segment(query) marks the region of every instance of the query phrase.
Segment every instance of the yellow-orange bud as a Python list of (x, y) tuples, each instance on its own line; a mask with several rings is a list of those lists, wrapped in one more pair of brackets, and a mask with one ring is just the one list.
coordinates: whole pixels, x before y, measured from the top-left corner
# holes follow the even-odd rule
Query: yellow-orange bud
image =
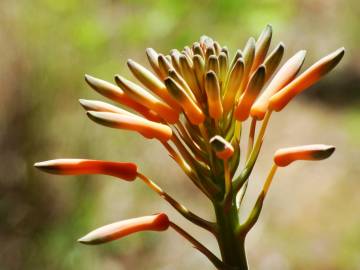
[(264, 84), (265, 80), (265, 68), (262, 64), (257, 70), (252, 77), (245, 91), (241, 97), (239, 102), (234, 113), (235, 118), (239, 121), (245, 121), (248, 117), (249, 116), (251, 107), (255, 101)]
[(195, 102), (193, 99), (188, 96), (188, 95), (182, 87), (170, 77), (169, 76), (166, 80), (165, 78), (165, 84), (174, 98), (178, 101), (182, 108), (192, 124), (196, 125), (200, 124), (205, 120), (205, 116), (200, 108)]
[(89, 75), (85, 75), (85, 80), (91, 88), (100, 94), (110, 99), (130, 108), (138, 112), (148, 119), (154, 121), (160, 121), (161, 119), (156, 114), (156, 113), (150, 110), (141, 104), (137, 102), (127, 95), (119, 87), (108, 82), (91, 76)]
[(220, 91), (220, 87), (219, 82), (216, 75), (214, 71), (210, 71), (206, 73), (205, 82), (205, 87), (207, 98), (210, 116), (214, 119), (220, 119), (222, 116), (223, 110), (221, 102)]
[(169, 105), (163, 102), (152, 95), (144, 89), (138, 85), (126, 79), (119, 75), (115, 75), (115, 80), (121, 89), (133, 99), (139, 103), (143, 104), (143, 105), (157, 113), (161, 117), (166, 121), (171, 124), (177, 123), (179, 116), (179, 112), (170, 107)]
[(126, 62), (129, 68), (135, 77), (146, 87), (154, 93), (161, 98), (174, 109), (180, 112), (180, 108), (177, 103), (171, 96), (168, 92), (163, 82), (150, 71), (141, 65), (134, 61), (130, 59)]
[(305, 59), (306, 51), (302, 50), (297, 53), (286, 62), (276, 74), (270, 83), (254, 104), (251, 109), (251, 116), (259, 120), (263, 119), (267, 110), (268, 110), (269, 100), (273, 95), (285, 86), (294, 79), (296, 75), (299, 71)]

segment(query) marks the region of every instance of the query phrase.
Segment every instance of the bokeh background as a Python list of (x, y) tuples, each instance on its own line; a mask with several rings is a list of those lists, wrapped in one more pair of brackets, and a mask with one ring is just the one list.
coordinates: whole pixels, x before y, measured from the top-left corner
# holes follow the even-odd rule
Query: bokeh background
[(252, 177), (244, 215), (252, 205), (263, 180), (271, 165), (272, 154), (278, 147), (314, 143), (334, 144), (338, 147), (336, 153), (332, 158), (320, 163), (301, 162), (280, 170), (276, 177), (259, 222), (247, 238), (247, 250), (251, 269), (349, 269), (360, 269), (360, 86), (360, 3), (356, 0), (262, 0), (258, 1), (164, 0), (153, 1), (79, 0), (0, 0), (0, 270), (41, 269), (62, 270), (163, 269), (213, 269), (207, 260), (174, 232), (138, 234), (104, 246), (89, 247), (78, 244), (75, 240), (96, 227), (118, 220), (166, 210), (171, 217), (213, 250), (217, 250), (215, 241), (206, 233), (185, 221), (165, 203), (139, 182), (131, 183), (118, 182), (109, 177), (59, 177), (43, 174), (31, 166), (37, 161), (63, 157), (110, 159), (137, 162), (145, 173), (158, 182), (166, 190), (201, 216), (211, 219), (213, 214), (209, 204), (197, 191), (170, 159), (157, 141), (146, 141), (136, 134), (102, 127), (88, 120), (78, 102), (78, 98), (103, 99), (88, 88), (83, 79), (85, 73), (109, 80), (118, 72), (129, 77), (125, 62), (129, 58), (145, 63), (144, 48), (153, 47), (162, 53), (174, 48), (181, 48), (197, 40), (203, 34), (209, 35), (231, 49), (242, 48), (249, 36), (257, 36), (268, 22), (274, 27), (273, 48), (280, 41), (286, 43), (286, 57), (301, 49), (308, 49), (306, 66), (339, 47), (346, 46), (346, 55), (340, 65), (328, 76), (306, 93), (301, 95), (282, 112), (274, 114), (271, 120), (262, 154)]

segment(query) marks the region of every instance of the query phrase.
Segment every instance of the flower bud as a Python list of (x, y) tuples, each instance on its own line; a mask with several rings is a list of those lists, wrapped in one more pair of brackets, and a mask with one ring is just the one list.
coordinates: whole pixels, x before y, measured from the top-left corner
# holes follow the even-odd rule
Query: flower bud
[(119, 75), (115, 75), (115, 80), (121, 89), (133, 99), (138, 102), (157, 113), (161, 117), (166, 121), (171, 124), (177, 123), (179, 117), (179, 113), (173, 109), (168, 105), (155, 97), (138, 85), (126, 79)]
[(239, 121), (245, 121), (248, 117), (249, 116), (251, 107), (255, 101), (263, 86), (265, 81), (265, 68), (262, 64), (257, 70), (252, 77), (246, 89), (241, 97), (234, 114), (235, 118)]
[(274, 161), (276, 165), (280, 167), (284, 167), (297, 160), (322, 160), (330, 157), (335, 150), (334, 146), (318, 144), (308, 145), (285, 148), (282, 148), (276, 151), (274, 155)]
[(114, 128), (130, 130), (136, 131), (145, 137), (150, 139), (155, 138), (159, 139), (161, 141), (166, 141), (170, 139), (172, 135), (172, 131), (170, 127), (164, 124), (159, 123), (150, 121), (140, 117), (136, 117), (114, 113), (108, 112), (100, 112), (90, 111), (86, 113), (90, 119), (102, 125)]
[(212, 147), (216, 153), (217, 157), (221, 159), (226, 160), (230, 158), (233, 154), (234, 153), (234, 149), (232, 145), (222, 137), (218, 135), (217, 135), (212, 138), (211, 137), (210, 143)]
[(278, 111), (282, 110), (290, 101), (294, 97), (318, 81), (322, 77), (332, 70), (341, 60), (344, 54), (344, 48), (341, 48), (321, 59), (313, 65), (292, 81), (281, 90), (270, 98), (269, 109), (273, 110)]
[(120, 178), (124, 180), (130, 181), (134, 180), (137, 176), (137, 165), (133, 163), (116, 162), (104, 161), (100, 160), (78, 159), (56, 159), (47, 161), (35, 163), (34, 166), (39, 169), (48, 173), (62, 175), (78, 175), (95, 174), (99, 174), (108, 175)]
[(159, 79), (150, 71), (141, 65), (134, 61), (130, 59), (126, 62), (130, 70), (135, 77), (146, 87), (162, 99), (173, 108), (179, 111), (180, 109), (177, 103), (171, 96), (168, 92), (163, 82)]
[(243, 51), (244, 67), (244, 78), (245, 78), (244, 82), (246, 82), (251, 74), (251, 68), (252, 68), (255, 56), (255, 40), (252, 36), (247, 42)]
[(172, 95), (179, 103), (192, 124), (196, 125), (200, 124), (205, 120), (205, 116), (200, 108), (195, 102), (192, 98), (190, 98), (183, 88), (176, 82), (171, 78), (169, 76), (166, 80), (165, 78), (165, 84)]
[(213, 55), (209, 57), (207, 64), (207, 71), (210, 71), (211, 70), (215, 72), (215, 74), (219, 74), (220, 72), (219, 62), (217, 56)]
[(266, 59), (264, 62), (264, 65), (266, 69), (266, 73), (265, 80), (266, 81), (271, 77), (279, 65), (284, 54), (285, 49), (285, 45), (281, 42), (280, 43), (271, 53)]
[(157, 75), (161, 78), (161, 71), (159, 67), (158, 58), (159, 55), (158, 54), (153, 48), (147, 48), (146, 50), (146, 54), (149, 62), (151, 66)]
[(219, 82), (216, 75), (214, 71), (210, 71), (206, 73), (205, 82), (205, 88), (207, 96), (209, 111), (210, 116), (214, 119), (220, 119), (222, 115), (223, 111), (220, 94), (220, 87)]
[(95, 100), (91, 100), (79, 99), (79, 101), (83, 108), (87, 111), (92, 111), (107, 112), (111, 112), (120, 114), (124, 114), (134, 116), (138, 116), (128, 111), (108, 103), (100, 101)]
[(137, 232), (148, 231), (163, 231), (167, 230), (170, 224), (169, 219), (167, 215), (163, 213), (153, 215), (149, 216), (145, 216), (121, 221), (110, 224), (99, 228), (89, 233), (77, 241), (84, 244), (93, 245), (100, 244), (108, 242), (119, 239), (126, 236)]
[(161, 119), (153, 112), (141, 104), (137, 102), (124, 93), (119, 87), (108, 82), (91, 76), (89, 75), (85, 75), (85, 79), (89, 86), (97, 92), (102, 95), (110, 99), (130, 108), (138, 112), (148, 119), (154, 121), (160, 121)]
[(272, 35), (272, 29), (271, 25), (267, 25), (261, 34), (257, 41), (255, 45), (255, 52), (254, 59), (251, 71), (257, 70), (258, 66), (262, 64), (265, 58), (267, 53), (270, 46)]
[(232, 69), (231, 69), (227, 85), (227, 87), (223, 100), (223, 108), (225, 113), (229, 112), (233, 107), (235, 100), (236, 97), (242, 82), (244, 70), (244, 63), (243, 61), (240, 57), (235, 63)]
[(300, 70), (305, 58), (306, 52), (307, 51), (301, 50), (288, 60), (281, 68), (276, 74), (272, 80), (267, 87), (254, 104), (251, 109), (251, 116), (256, 118), (258, 120), (262, 120), (264, 117), (267, 110), (268, 110), (269, 100), (272, 96), (294, 79), (296, 75)]

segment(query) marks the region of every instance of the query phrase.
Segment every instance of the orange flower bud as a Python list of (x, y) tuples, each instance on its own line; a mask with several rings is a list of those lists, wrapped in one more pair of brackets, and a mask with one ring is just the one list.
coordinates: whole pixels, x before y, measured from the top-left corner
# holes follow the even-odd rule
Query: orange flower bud
[(255, 56), (255, 49), (256, 43), (255, 45), (255, 40), (252, 36), (247, 42), (243, 51), (243, 56), (245, 68), (244, 66), (244, 82), (247, 82), (248, 78), (251, 74), (251, 68), (252, 68)]
[(285, 48), (285, 46), (281, 41), (278, 46), (274, 49), (266, 59), (264, 62), (264, 65), (266, 69), (266, 73), (265, 80), (266, 81), (271, 77), (277, 68), (280, 63), (282, 58), (284, 54)]
[(170, 127), (164, 124), (153, 122), (140, 117), (136, 117), (114, 113), (108, 112), (100, 112), (90, 111), (86, 113), (90, 119), (102, 125), (114, 128), (116, 128), (136, 131), (145, 137), (150, 139), (155, 138), (159, 139), (161, 141), (166, 141), (170, 139), (172, 135), (172, 131)]
[(235, 102), (236, 97), (242, 82), (244, 70), (244, 63), (243, 61), (240, 57), (235, 63), (230, 72), (228, 80), (225, 94), (223, 100), (223, 108), (225, 113), (229, 112), (233, 107)]
[(269, 109), (279, 111), (285, 107), (290, 101), (294, 97), (318, 81), (322, 77), (334, 68), (339, 62), (342, 58), (344, 54), (344, 48), (341, 48), (321, 59), (309, 68), (287, 85), (281, 90), (270, 98)]
[(227, 71), (228, 71), (228, 58), (226, 54), (227, 53), (221, 52), (219, 55), (218, 59), (219, 65), (219, 70), (220, 68), (219, 75), (219, 82), (223, 84), (225, 83)]
[(170, 64), (164, 55), (160, 54), (158, 56), (158, 61), (159, 67), (161, 74), (161, 78), (164, 79), (165, 79), (168, 73), (169, 69), (171, 69), (172, 68)]
[(296, 75), (300, 70), (305, 58), (306, 51), (302, 50), (297, 53), (286, 62), (276, 74), (270, 83), (254, 104), (251, 109), (251, 116), (256, 118), (258, 120), (262, 120), (264, 117), (267, 110), (268, 110), (269, 100), (273, 95), (285, 86), (294, 79)]
[(173, 109), (168, 105), (155, 97), (138, 85), (126, 79), (119, 75), (115, 75), (115, 80), (121, 89), (133, 99), (138, 102), (144, 105), (155, 112), (166, 121), (171, 124), (177, 123), (179, 117), (179, 113)]
[(104, 243), (119, 239), (126, 236), (137, 232), (146, 231), (163, 231), (167, 230), (170, 224), (169, 219), (167, 215), (163, 213), (153, 215), (149, 216), (145, 216), (121, 221), (110, 224), (99, 228), (91, 232), (78, 240), (81, 243), (91, 245), (101, 244)]
[(116, 113), (129, 115), (134, 116), (138, 116), (128, 111), (108, 103), (100, 101), (95, 100), (91, 100), (79, 99), (79, 101), (83, 108), (87, 111), (94, 111), (107, 112), (111, 112)]
[(207, 65), (207, 71), (213, 70), (211, 71), (214, 71), (217, 76), (220, 72), (219, 62), (217, 56), (213, 55), (211, 55), (208, 60)]
[(180, 55), (179, 59), (179, 63), (181, 68), (181, 72), (183, 77), (190, 87), (190, 88), (196, 97), (197, 98), (199, 98), (200, 94), (199, 88), (197, 82), (195, 74), (193, 71), (192, 66), (192, 62), (184, 55)]
[(222, 137), (218, 135), (217, 135), (212, 138), (211, 137), (210, 143), (212, 147), (216, 153), (217, 157), (221, 159), (226, 160), (230, 158), (233, 154), (234, 153), (234, 149), (232, 145)]
[(180, 112), (180, 108), (176, 101), (173, 98), (168, 92), (163, 82), (159, 79), (150, 71), (141, 65), (134, 61), (130, 59), (126, 62), (129, 68), (135, 77), (146, 87), (161, 98), (174, 109)]
[(173, 96), (179, 103), (192, 124), (197, 125), (202, 123), (205, 119), (205, 117), (202, 111), (192, 98), (190, 98), (183, 88), (176, 82), (171, 78), (169, 76), (166, 80), (165, 78), (165, 84)]
[(206, 73), (205, 82), (205, 88), (207, 96), (209, 111), (210, 116), (214, 119), (220, 119), (222, 115), (223, 111), (220, 94), (220, 87), (219, 82), (216, 75), (214, 71), (210, 71)]
[(271, 25), (267, 25), (263, 31), (262, 32), (255, 45), (255, 52), (254, 59), (251, 71), (253, 71), (257, 69), (260, 64), (262, 64), (265, 58), (267, 53), (270, 46), (272, 35), (272, 29)]
[(91, 76), (89, 75), (85, 75), (85, 79), (89, 86), (97, 92), (102, 95), (121, 104), (130, 108), (138, 112), (148, 119), (154, 121), (161, 121), (161, 119), (152, 111), (147, 108), (141, 104), (137, 102), (124, 93), (119, 87), (108, 82)]
[(162, 78), (161, 75), (162, 75), (161, 71), (159, 67), (158, 60), (158, 54), (155, 50), (151, 48), (147, 48), (146, 50), (146, 54), (149, 62), (151, 66), (157, 75), (161, 78)]
[(274, 161), (277, 166), (284, 167), (297, 160), (322, 160), (327, 158), (332, 155), (335, 150), (334, 146), (318, 144), (313, 145), (308, 145), (293, 147), (286, 148), (282, 148), (276, 151), (274, 155)]
[(108, 175), (120, 178), (129, 181), (133, 181), (137, 176), (137, 165), (133, 163), (116, 162), (104, 161), (100, 160), (78, 159), (55, 159), (57, 160), (52, 160), (40, 162), (34, 164), (35, 167), (48, 173), (62, 175), (76, 175), (95, 174), (99, 174)]
[(236, 109), (234, 113), (235, 118), (240, 121), (245, 121), (248, 117), (249, 116), (251, 107), (255, 101), (263, 86), (265, 81), (265, 68), (262, 64), (257, 70), (252, 77), (246, 89), (242, 95)]
[(204, 89), (204, 76), (205, 66), (205, 62), (203, 57), (197, 54), (195, 54), (193, 58), (193, 67), (196, 80), (201, 89)]

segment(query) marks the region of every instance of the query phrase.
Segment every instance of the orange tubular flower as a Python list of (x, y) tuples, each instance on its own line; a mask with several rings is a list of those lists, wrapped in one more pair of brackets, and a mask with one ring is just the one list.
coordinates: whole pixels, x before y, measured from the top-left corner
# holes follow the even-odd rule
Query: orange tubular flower
[(39, 169), (48, 173), (62, 175), (80, 175), (101, 174), (108, 175), (120, 178), (129, 181), (133, 181), (137, 176), (137, 165), (133, 163), (115, 162), (97, 160), (83, 159), (56, 159), (47, 161), (35, 163), (34, 166)]
[(260, 66), (254, 74), (250, 80), (250, 81), (245, 91), (241, 97), (234, 114), (236, 119), (239, 121), (245, 121), (249, 116), (251, 107), (255, 101), (264, 84), (265, 80), (265, 68), (264, 66)]
[(321, 59), (309, 68), (290, 83), (277, 93), (270, 98), (269, 109), (273, 110), (278, 111), (282, 110), (290, 101), (294, 97), (298, 94), (306, 89), (318, 81), (322, 77), (330, 71), (339, 63), (343, 56), (345, 51), (344, 48), (341, 48)]
[(161, 119), (153, 112), (141, 104), (135, 101), (128, 96), (117, 86), (103, 80), (93, 77), (89, 75), (85, 75), (85, 80), (91, 88), (100, 94), (108, 98), (117, 102), (134, 110), (142, 115), (148, 119), (154, 121), (161, 121)]
[(88, 111), (88, 115), (90, 119), (98, 123), (109, 127), (137, 131), (145, 137), (150, 139), (155, 138), (159, 139), (161, 141), (166, 141), (170, 139), (172, 135), (172, 131), (170, 127), (166, 125), (150, 121), (140, 117), (137, 117), (108, 112), (102, 112)]
[(179, 112), (181, 109), (174, 98), (170, 95), (166, 88), (166, 87), (163, 82), (159, 79), (151, 72), (147, 69), (133, 60), (129, 59), (127, 62), (127, 64), (130, 70), (137, 79), (146, 87), (154, 93), (161, 98), (174, 109)]
[(268, 86), (256, 101), (251, 109), (251, 116), (259, 120), (263, 119), (267, 110), (268, 110), (269, 100), (273, 95), (293, 80), (301, 68), (305, 58), (306, 51), (302, 50), (297, 53), (284, 64), (281, 68), (276, 74)]
[(179, 113), (170, 107), (170, 106), (156, 98), (144, 89), (138, 85), (126, 79), (119, 75), (115, 75), (115, 80), (121, 89), (133, 99), (138, 102), (157, 113), (162, 118), (169, 123), (173, 124), (177, 122), (179, 117)]
[(185, 113), (191, 122), (192, 124), (197, 125), (202, 123), (205, 119), (205, 117), (202, 111), (192, 98), (190, 98), (182, 87), (170, 77), (169, 76), (166, 80), (165, 78), (165, 84), (173, 96), (179, 103), (182, 107)]
[(111, 112), (115, 113), (128, 115), (133, 116), (138, 116), (126, 110), (120, 108), (111, 104), (104, 102), (95, 100), (91, 100), (79, 99), (79, 102), (86, 111), (92, 111), (107, 112)]
[(334, 146), (318, 144), (308, 145), (285, 148), (282, 148), (276, 151), (274, 155), (274, 161), (276, 165), (280, 167), (284, 167), (297, 160), (322, 160), (330, 157), (335, 150)]
[(261, 34), (257, 41), (255, 45), (255, 53), (251, 71), (255, 71), (263, 62), (270, 46), (272, 35), (272, 27), (269, 25), (267, 25)]
[(167, 230), (170, 224), (169, 219), (167, 215), (163, 213), (153, 215), (149, 216), (145, 216), (121, 221), (110, 224), (99, 228), (89, 233), (83, 237), (78, 240), (81, 243), (91, 245), (101, 244), (115, 240), (137, 232), (146, 231), (163, 231)]
[(223, 104), (224, 112), (226, 113), (232, 109), (234, 105), (236, 96), (238, 92), (243, 79), (244, 67), (244, 63), (243, 59), (239, 58), (240, 59), (237, 59), (232, 68), (230, 72), (227, 87), (223, 100)]
[(207, 96), (209, 111), (210, 116), (214, 119), (220, 119), (222, 115), (223, 111), (220, 94), (220, 87), (219, 82), (216, 75), (214, 71), (210, 71), (206, 73), (205, 82), (205, 88)]

